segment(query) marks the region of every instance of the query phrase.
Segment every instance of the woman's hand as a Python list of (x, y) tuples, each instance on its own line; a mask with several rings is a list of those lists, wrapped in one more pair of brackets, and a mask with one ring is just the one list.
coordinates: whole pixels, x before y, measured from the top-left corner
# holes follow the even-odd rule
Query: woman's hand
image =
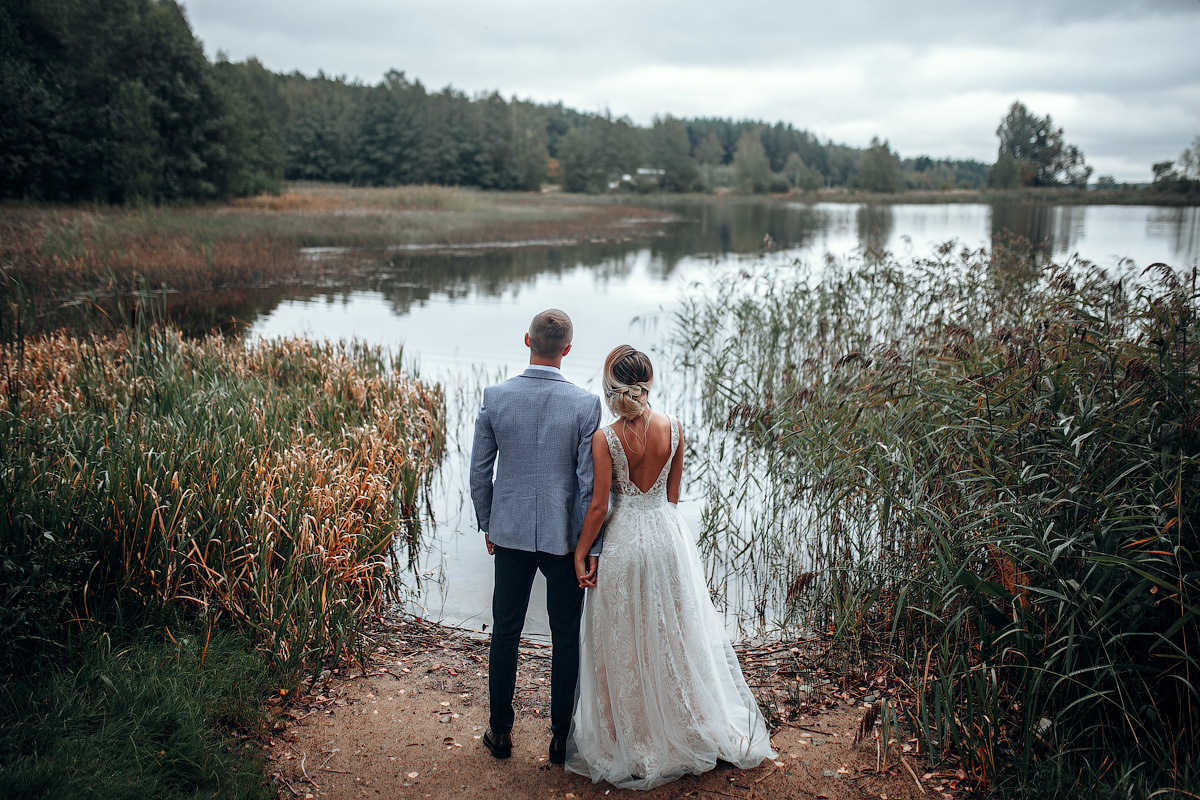
[(596, 577), (598, 566), (598, 556), (590, 555), (583, 553), (577, 551), (575, 555), (575, 569), (580, 588), (594, 588), (596, 585)]

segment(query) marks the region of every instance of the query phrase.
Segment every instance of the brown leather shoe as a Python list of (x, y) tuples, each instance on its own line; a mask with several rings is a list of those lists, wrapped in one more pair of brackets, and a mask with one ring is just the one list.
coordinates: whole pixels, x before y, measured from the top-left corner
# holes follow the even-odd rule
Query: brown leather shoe
[(512, 743), (511, 734), (507, 733), (501, 734), (494, 734), (489, 726), (482, 738), (483, 745), (489, 750), (492, 756), (498, 759), (506, 759), (511, 756), (512, 748)]
[(549, 759), (551, 763), (560, 765), (565, 763), (566, 757), (566, 739), (556, 736), (552, 738), (549, 748)]

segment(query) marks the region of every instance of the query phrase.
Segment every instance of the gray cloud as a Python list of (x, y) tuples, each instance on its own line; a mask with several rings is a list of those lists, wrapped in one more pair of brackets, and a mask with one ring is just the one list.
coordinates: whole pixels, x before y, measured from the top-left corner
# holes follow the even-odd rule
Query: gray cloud
[(1100, 173), (1126, 180), (1146, 180), (1151, 162), (1175, 157), (1200, 130), (1200, 8), (1197, 1), (1119, 2), (1115, 0), (1016, 0), (988, 5), (939, 0), (902, 4), (856, 0), (808, 4), (777, 0), (741, 5), (707, 2), (514, 0), (510, 2), (349, 0), (336, 4), (306, 0), (190, 0), (185, 7), (209, 54), (222, 50), (235, 60), (255, 55), (273, 70), (344, 75), (372, 83), (393, 67), (437, 90), (449, 84), (470, 93), (490, 91), (590, 110), (605, 109), (646, 124), (657, 114), (729, 116), (786, 121), (824, 137), (861, 147), (877, 134), (905, 155), (927, 154), (992, 160), (996, 148), (995, 128), (1010, 103), (1018, 97), (1036, 113), (1051, 115)]

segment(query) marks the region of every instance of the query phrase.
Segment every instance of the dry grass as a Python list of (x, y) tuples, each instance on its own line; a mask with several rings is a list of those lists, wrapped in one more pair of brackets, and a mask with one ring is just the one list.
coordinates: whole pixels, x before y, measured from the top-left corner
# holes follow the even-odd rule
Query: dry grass
[(290, 185), (289, 189), (294, 196), (311, 198), (315, 201), (330, 203), (339, 208), (371, 208), (398, 211), (446, 211), (457, 212), (468, 211), (480, 206), (503, 204), (521, 205), (536, 202), (538, 195), (509, 193), (489, 193), (466, 189), (432, 185), (416, 185), (389, 187), (360, 187), (314, 182), (299, 182)]
[[(414, 542), (419, 526), (418, 495), (445, 446), (442, 391), (401, 376), (397, 364), (380, 351), (357, 345), (329, 346), (302, 340), (244, 345), (216, 337), (189, 343), (174, 330), (151, 328), (126, 337), (84, 338), (55, 335), (7, 346), (0, 354), (8, 389), (0, 405), (0, 471), (7, 513), (0, 516), (0, 549), (13, 568), (9, 586), (26, 594), (5, 610), (3, 624), (15, 638), (14, 658), (55, 622), (24, 612), (45, 606), (48, 575), (61, 596), (52, 599), (68, 616), (91, 617), (109, 603), (185, 607), (209, 622), (226, 621), (246, 632), (274, 668), (285, 674), (357, 646), (360, 627), (378, 610), (391, 578), (396, 540)], [(63, 558), (64, 549), (83, 558)]]
[(206, 290), (278, 282), (295, 276), (300, 262), (294, 242), (260, 232), (244, 237), (215, 237), (202, 231), (156, 230), (141, 223), (151, 211), (73, 211), (47, 210), (0, 214), (0, 268), (7, 279), (21, 283), (29, 296), (62, 300), (83, 294), (98, 296), (129, 293), (141, 286), (166, 287), (179, 291)]
[(338, 204), (331, 198), (319, 196), (315, 194), (291, 191), (279, 195), (265, 194), (231, 200), (230, 207), (237, 209), (248, 209), (270, 211), (323, 211), (336, 208)]
[(56, 208), (12, 204), (0, 206), (0, 272), (7, 296), (17, 294), (41, 304), (38, 318), (58, 320), (64, 303), (72, 306), (128, 296), (144, 287), (182, 292), (213, 291), (325, 280), (331, 271), (353, 268), (355, 259), (312, 261), (301, 257), (299, 248), (329, 246), (373, 249), (418, 244), (585, 240), (629, 237), (628, 218), (668, 219), (669, 214), (615, 205), (602, 198), (485, 192), (434, 186), (363, 188), (323, 184), (294, 184), (283, 196), (263, 195), (220, 205)]

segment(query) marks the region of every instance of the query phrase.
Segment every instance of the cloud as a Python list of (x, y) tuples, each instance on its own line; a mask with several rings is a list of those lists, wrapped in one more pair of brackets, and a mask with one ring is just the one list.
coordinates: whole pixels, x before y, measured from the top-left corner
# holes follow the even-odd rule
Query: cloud
[(904, 155), (927, 154), (992, 160), (996, 148), (995, 128), (1011, 101), (1019, 98), (1037, 114), (1049, 113), (1097, 167), (1124, 180), (1146, 180), (1151, 159), (1174, 158), (1200, 129), (1200, 5), (1194, 1), (1024, 0), (987, 4), (939, 0), (901, 4), (853, 0), (815, 5), (776, 0), (741, 6), (710, 2), (513, 0), (509, 2), (350, 0), (337, 4), (295, 0), (190, 0), (185, 7), (210, 56), (221, 48), (234, 60), (254, 55), (274, 70), (342, 75), (372, 83), (393, 66), (436, 90), (450, 84), (469, 93), (498, 89), (504, 94), (593, 111), (607, 109), (645, 125), (656, 115), (736, 117), (789, 122), (822, 136), (861, 147), (878, 134)]

